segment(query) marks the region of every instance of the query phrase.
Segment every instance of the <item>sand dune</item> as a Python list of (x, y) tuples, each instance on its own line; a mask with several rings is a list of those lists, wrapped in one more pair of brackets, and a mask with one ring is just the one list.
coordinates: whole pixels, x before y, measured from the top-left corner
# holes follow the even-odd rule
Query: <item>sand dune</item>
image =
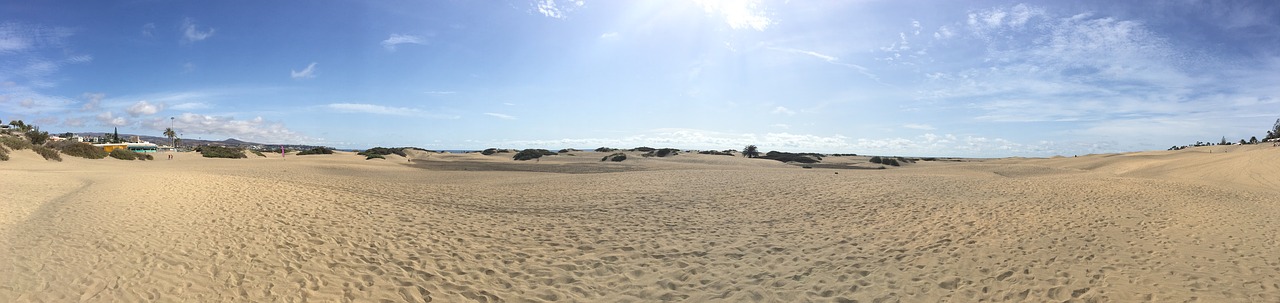
[[(1198, 149), (1047, 159), (1005, 159), (975, 162), (926, 162), (882, 170), (805, 169), (768, 160), (687, 154), (614, 163), (599, 163), (602, 153), (582, 152), (573, 157), (553, 156), (533, 163), (510, 161), (510, 156), (420, 154), (370, 161), (350, 153), (227, 160), (178, 153), (176, 160), (134, 161), (69, 159), (50, 163), (27, 151), (15, 152), (12, 161), (0, 162), (0, 302), (126, 301), (513, 302), (803, 302), (973, 302), (982, 301), (1045, 302), (1280, 302), (1280, 230), (1273, 222), (1280, 217), (1280, 148), (1253, 146), (1213, 151)], [(619, 167), (584, 172), (563, 167)]]

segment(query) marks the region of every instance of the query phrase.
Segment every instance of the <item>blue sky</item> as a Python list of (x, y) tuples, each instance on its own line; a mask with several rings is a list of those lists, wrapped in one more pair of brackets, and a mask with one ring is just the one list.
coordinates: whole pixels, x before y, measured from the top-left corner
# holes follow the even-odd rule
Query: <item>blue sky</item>
[(1272, 1), (751, 1), (211, 1), (19, 1), (0, 3), (0, 121), (22, 119), (50, 131), (111, 131), (157, 135), (172, 124), (183, 137), (329, 145), (334, 147), (413, 146), (437, 149), (632, 146), (728, 149), (755, 143), (765, 150), (944, 156), (1047, 156), (1160, 149), (1202, 141), (1262, 136), (1280, 114), (1280, 3)]

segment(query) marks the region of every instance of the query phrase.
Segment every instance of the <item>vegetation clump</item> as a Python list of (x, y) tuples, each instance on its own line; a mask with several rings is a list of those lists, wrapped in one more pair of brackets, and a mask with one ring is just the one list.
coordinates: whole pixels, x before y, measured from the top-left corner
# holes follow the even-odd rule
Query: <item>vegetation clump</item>
[(0, 161), (7, 161), (9, 160), (8, 149), (6, 148), (2, 145), (0, 145)]
[(643, 147), (637, 147), (630, 150), (630, 151), (635, 152), (651, 152), (657, 150), (654, 148), (649, 147), (645, 147), (641, 146)]
[(327, 154), (333, 154), (334, 150), (326, 147), (316, 147), (311, 149), (310, 149), (297, 153), (297, 155), (306, 155)]
[(241, 149), (218, 146), (201, 146), (196, 149), (203, 157), (210, 158), (229, 158), (233, 159), (248, 158)]
[(556, 155), (556, 153), (545, 149), (524, 149), (513, 156), (513, 160), (523, 161), (540, 158), (540, 157), (545, 156)]
[(13, 150), (22, 150), (30, 148), (33, 146), (31, 143), (18, 137), (10, 136), (0, 136), (0, 143), (3, 143), (3, 145), (8, 147)]
[(257, 150), (251, 150), (251, 152), (258, 156), (262, 157), (266, 157), (266, 155), (261, 152), (263, 151)]
[(569, 153), (579, 151), (579, 150), (571, 148), (565, 148), (567, 149), (562, 149), (557, 152), (558, 153)]
[(51, 160), (61, 162), (62, 160), (58, 152), (50, 148), (41, 145), (37, 145), (32, 147), (35, 152), (39, 154), (46, 160)]
[(619, 162), (626, 160), (627, 156), (623, 153), (616, 153), (609, 155), (602, 158), (601, 161), (602, 162), (606, 161)]
[(670, 148), (663, 148), (659, 149), (655, 149), (648, 152), (642, 155), (644, 157), (663, 157), (674, 156), (679, 154), (679, 150)]
[(368, 156), (375, 155), (383, 156), (393, 154), (398, 155), (404, 157), (408, 157), (404, 150), (406, 148), (393, 148), (375, 147), (356, 154)]
[(718, 151), (713, 150), (710, 150), (706, 151), (699, 151), (698, 154), (718, 155), (722, 155), (733, 156), (732, 150)]
[(137, 153), (130, 151), (126, 149), (115, 149), (108, 154), (113, 158), (124, 160), (137, 160)]
[(49, 144), (50, 147), (57, 150), (66, 155), (90, 159), (102, 159), (108, 156), (108, 153), (101, 148), (87, 143), (64, 140), (65, 141), (54, 142)]
[(817, 163), (822, 160), (822, 155), (814, 153), (793, 153), (785, 152), (771, 151), (758, 158), (769, 159), (784, 162), (795, 162), (808, 164)]
[(594, 150), (596, 152), (613, 152), (618, 150), (619, 149), (605, 147), (601, 147)]
[(494, 154), (498, 152), (498, 149), (496, 148), (489, 148), (484, 150), (480, 153), (483, 155), (490, 155)]
[(370, 154), (366, 155), (366, 160), (377, 159), (385, 159), (385, 157), (383, 155), (379, 154)]
[(901, 157), (885, 157), (875, 156), (870, 159), (870, 163), (885, 164), (883, 165), (899, 166), (916, 162), (917, 161), (913, 159), (909, 159)]

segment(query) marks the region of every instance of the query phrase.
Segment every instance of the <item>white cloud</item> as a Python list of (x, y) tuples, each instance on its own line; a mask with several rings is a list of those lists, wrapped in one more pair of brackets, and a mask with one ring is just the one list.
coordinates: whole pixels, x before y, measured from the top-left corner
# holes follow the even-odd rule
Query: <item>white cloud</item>
[(153, 23), (147, 23), (142, 26), (142, 27), (141, 31), (142, 35), (148, 37), (152, 37), (153, 35), (154, 30), (156, 29), (156, 25)]
[(777, 124), (772, 124), (771, 126), (783, 129), (789, 129), (791, 125), (779, 123)]
[(291, 70), (291, 78), (296, 79), (308, 79), (315, 78), (315, 68), (317, 64), (316, 62), (311, 62), (306, 68), (301, 71), (297, 71)]
[(390, 51), (395, 51), (398, 45), (403, 44), (417, 44), (421, 45), (426, 43), (422, 38), (415, 36), (409, 35), (395, 34), (391, 34), (389, 38), (381, 42), (381, 45), (386, 49)]
[(793, 115), (797, 113), (787, 108), (782, 106), (779, 106), (774, 108), (771, 112), (773, 114), (778, 114)]
[(719, 15), (732, 29), (753, 29), (758, 31), (762, 31), (776, 23), (767, 16), (767, 12), (763, 7), (762, 1), (758, 0), (693, 0), (698, 4), (708, 13)]
[(609, 40), (615, 40), (619, 38), (619, 33), (617, 32), (608, 32), (600, 35), (601, 40), (602, 39)]
[(212, 36), (213, 36), (216, 30), (213, 28), (208, 28), (207, 30), (201, 31), (192, 18), (185, 18), (182, 25), (183, 33), (183, 38), (180, 42), (188, 44), (207, 39)]
[(115, 116), (112, 112), (108, 111), (109, 112), (104, 112), (96, 116), (97, 120), (101, 123), (106, 126), (116, 126), (114, 127), (124, 126), (128, 124), (128, 120), (123, 117), (119, 117)]
[(921, 23), (917, 20), (912, 20), (913, 35), (919, 35), (921, 32), (922, 28)]
[[(246, 141), (262, 143), (307, 143), (311, 139), (287, 128), (282, 124), (267, 121), (260, 116), (249, 120), (238, 120), (231, 116), (214, 116), (189, 113), (183, 113), (172, 120), (174, 129), (188, 137), (203, 136), (224, 136)], [(170, 126), (170, 118), (156, 118), (143, 122), (141, 126), (155, 130), (162, 130)]]
[(921, 130), (935, 130), (936, 128), (930, 125), (926, 124), (906, 124), (902, 125), (903, 128)]
[(570, 12), (579, 7), (581, 7), (586, 3), (583, 1), (566, 1), (568, 5), (558, 5), (555, 0), (537, 0), (534, 4), (537, 11), (547, 17), (562, 19), (567, 18), (566, 13)]
[(145, 100), (141, 100), (126, 109), (126, 112), (131, 116), (136, 117), (144, 115), (152, 115), (158, 112), (162, 108), (158, 105), (152, 104)]
[(514, 120), (517, 118), (515, 117), (510, 115), (498, 113), (482, 113), (485, 115), (507, 120)]
[(354, 103), (332, 103), (322, 107), (328, 110), (345, 113), (357, 113), (402, 116), (410, 116), (445, 119), (457, 119), (457, 116), (448, 116), (429, 113), (420, 109), (400, 107), (392, 107), (372, 104)]

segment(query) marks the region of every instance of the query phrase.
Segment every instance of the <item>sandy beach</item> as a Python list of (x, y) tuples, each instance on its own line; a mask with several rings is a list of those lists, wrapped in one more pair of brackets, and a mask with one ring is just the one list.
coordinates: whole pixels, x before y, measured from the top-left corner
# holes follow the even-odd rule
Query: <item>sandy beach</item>
[[(416, 153), (374, 161), (352, 154), (207, 159), (191, 152), (151, 161), (93, 160), (64, 156), (62, 162), (48, 162), (29, 150), (13, 152), (0, 171), (0, 302), (27, 302), (757, 302), (1280, 302), (1280, 149), (1267, 146), (1218, 147), (1045, 159), (997, 159), (963, 162), (926, 161), (885, 169), (807, 169), (770, 160), (688, 153), (666, 158), (632, 157), (620, 163), (598, 161), (605, 153), (583, 152), (518, 163), (506, 155)], [(866, 164), (866, 157), (832, 157), (822, 163)]]

